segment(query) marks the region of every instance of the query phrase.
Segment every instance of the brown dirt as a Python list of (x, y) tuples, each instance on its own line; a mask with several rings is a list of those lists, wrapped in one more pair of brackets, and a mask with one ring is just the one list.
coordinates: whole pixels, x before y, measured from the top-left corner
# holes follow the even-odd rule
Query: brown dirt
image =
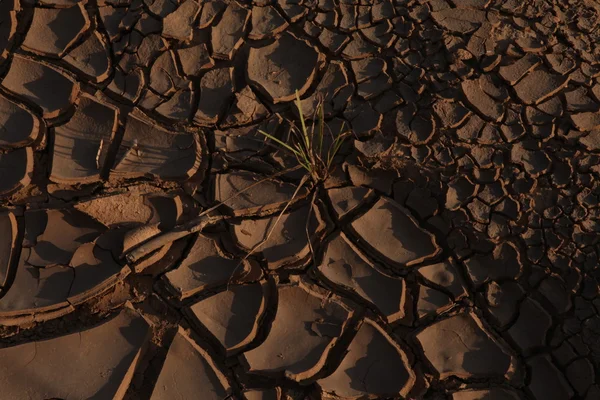
[[(0, 0), (0, 400), (319, 399), (542, 400), (599, 399), (600, 353), (600, 240), (600, 7), (592, 1), (400, 0)], [(304, 176), (293, 156), (273, 146), (258, 131), (263, 130), (284, 140), (299, 113), (292, 102), (297, 90), (309, 124), (318, 105), (322, 103), (327, 126), (334, 133), (344, 124), (354, 132), (336, 155), (330, 178), (296, 192)], [(220, 202), (249, 186), (243, 194), (217, 207)]]

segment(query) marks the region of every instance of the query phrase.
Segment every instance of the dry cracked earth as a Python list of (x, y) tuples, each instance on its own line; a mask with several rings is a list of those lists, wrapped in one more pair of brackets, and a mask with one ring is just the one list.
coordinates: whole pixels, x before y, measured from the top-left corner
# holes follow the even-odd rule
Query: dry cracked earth
[[(537, 400), (600, 399), (600, 353), (600, 166), (600, 4), (590, 0), (244, 0), (0, 0), (0, 400), (323, 399)], [(294, 158), (257, 132), (262, 129), (284, 140), (299, 114), (292, 101), (297, 90), (307, 119), (322, 103), (328, 127), (335, 133), (345, 123), (354, 133), (341, 147), (328, 180), (300, 187), (303, 174)]]

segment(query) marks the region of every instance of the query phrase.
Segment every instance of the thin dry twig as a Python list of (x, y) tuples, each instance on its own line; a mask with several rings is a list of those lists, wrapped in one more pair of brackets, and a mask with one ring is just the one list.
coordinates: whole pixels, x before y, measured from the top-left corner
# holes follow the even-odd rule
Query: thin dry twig
[[(310, 131), (307, 127), (299, 95), (296, 91), (296, 106), (299, 112), (300, 130), (292, 122), (288, 143), (260, 129), (258, 132), (271, 141), (266, 144), (291, 153), (298, 162), (298, 166), (277, 173), (258, 181), (239, 191), (220, 203), (204, 211), (197, 217), (180, 226), (176, 227), (170, 231), (158, 235), (130, 251), (125, 257), (129, 263), (134, 264), (152, 252), (171, 242), (200, 231), (209, 225), (213, 225), (230, 217), (221, 215), (215, 216), (209, 216), (208, 214), (252, 188), (272, 178), (304, 167), (306, 172), (292, 197), (279, 214), (273, 226), (263, 240), (249, 251), (241, 261), (240, 265), (269, 240), (282, 217), (296, 198), (302, 187), (312, 178), (315, 187), (326, 180), (329, 175), (334, 159), (347, 137), (350, 131), (344, 131), (345, 123), (341, 128), (336, 137), (325, 122), (323, 101), (318, 102)], [(326, 129), (332, 137), (333, 141), (323, 159), (323, 141)], [(309, 245), (313, 259), (315, 255), (309, 236)], [(311, 215), (315, 199), (316, 191), (311, 202), (311, 209), (309, 215)], [(308, 236), (309, 225), (307, 221), (306, 230)]]
[(256, 252), (259, 248), (269, 241), (269, 240), (282, 217), (298, 195), (301, 189), (308, 180), (308, 175), (304, 175), (300, 183), (291, 198), (279, 214), (272, 227), (269, 231), (264, 239), (259, 243), (252, 248), (240, 261), (234, 270), (230, 275), (229, 279), (227, 283), (227, 290), (229, 290), (229, 286), (238, 269), (248, 260), (250, 256)]
[(308, 180), (308, 176), (305, 175), (296, 189), (291, 199), (287, 202), (285, 206), (279, 214), (272, 227), (264, 239), (258, 244), (253, 247), (243, 259), (242, 261), (247, 260), (249, 256), (256, 252), (259, 248), (269, 241), (269, 240), (282, 217), (293, 202), (299, 193), (301, 189)]
[(296, 166), (279, 172), (258, 181), (238, 191), (228, 198), (209, 208), (200, 213), (197, 217), (167, 232), (161, 233), (135, 248), (125, 255), (126, 260), (131, 264), (134, 264), (150, 253), (174, 241), (189, 235), (200, 231), (209, 225), (213, 225), (230, 217), (222, 215), (212, 216), (207, 215), (236, 198), (252, 188), (275, 177), (297, 170), (300, 166)]

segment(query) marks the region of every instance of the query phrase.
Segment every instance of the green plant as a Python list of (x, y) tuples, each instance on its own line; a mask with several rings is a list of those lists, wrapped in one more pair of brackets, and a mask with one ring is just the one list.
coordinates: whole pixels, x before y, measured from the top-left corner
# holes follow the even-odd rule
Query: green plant
[[(260, 134), (273, 141), (279, 146), (293, 155), (297, 160), (300, 166), (306, 170), (308, 174), (315, 184), (317, 184), (327, 179), (331, 171), (334, 159), (350, 132), (344, 130), (344, 124), (342, 124), (339, 132), (335, 136), (331, 131), (325, 121), (323, 102), (319, 102), (316, 109), (311, 130), (307, 127), (299, 95), (296, 90), (296, 106), (299, 114), (300, 128), (292, 123), (288, 143), (264, 131), (259, 130)], [(326, 132), (331, 136), (331, 142), (328, 148), (324, 150), (324, 143), (327, 139)], [(315, 120), (317, 124), (315, 127)]]
[[(332, 169), (334, 159), (344, 142), (350, 134), (350, 130), (345, 130), (343, 123), (337, 135), (333, 134), (325, 122), (324, 107), (322, 101), (317, 104), (311, 128), (307, 127), (298, 92), (296, 92), (296, 106), (299, 112), (300, 128), (296, 127), (292, 122), (289, 143), (282, 140), (269, 133), (259, 130), (260, 134), (274, 142), (271, 145), (289, 152), (297, 159), (299, 165), (279, 172), (271, 176), (256, 182), (240, 190), (227, 199), (205, 210), (192, 220), (168, 232), (158, 235), (131, 251), (126, 256), (127, 260), (133, 264), (164, 245), (193, 233), (199, 232), (207, 226), (230, 218), (222, 215), (211, 216), (212, 212), (252, 188), (271, 178), (303, 168), (306, 172), (299, 183), (291, 198), (280, 211), (272, 227), (263, 240), (252, 248), (239, 263), (246, 260), (269, 240), (282, 217), (297, 197), (301, 190), (307, 183), (312, 182), (315, 187), (327, 179)], [(306, 232), (311, 252), (314, 256), (308, 226), (312, 213), (312, 206), (317, 193), (315, 190), (311, 203), (311, 210), (307, 219)], [(329, 147), (325, 143), (329, 141)], [(329, 139), (326, 134), (330, 135)]]
[[(279, 213), (272, 227), (263, 240), (252, 248), (242, 260), (246, 260), (270, 239), (281, 219), (300, 192), (301, 188), (311, 179), (314, 185), (318, 185), (327, 179), (332, 169), (334, 159), (346, 139), (350, 135), (350, 131), (344, 131), (344, 122), (335, 136), (326, 124), (323, 101), (319, 101), (316, 108), (311, 129), (307, 127), (298, 91), (296, 91), (296, 106), (299, 114), (300, 128), (292, 123), (288, 143), (264, 131), (258, 130), (262, 135), (276, 143), (275, 147), (281, 148), (292, 154), (297, 160), (299, 164), (306, 172), (291, 198)], [(314, 192), (309, 213), (305, 227), (309, 247), (314, 258), (314, 253), (309, 230), (309, 225), (316, 192)], [(325, 150), (326, 132), (332, 137), (329, 147)]]

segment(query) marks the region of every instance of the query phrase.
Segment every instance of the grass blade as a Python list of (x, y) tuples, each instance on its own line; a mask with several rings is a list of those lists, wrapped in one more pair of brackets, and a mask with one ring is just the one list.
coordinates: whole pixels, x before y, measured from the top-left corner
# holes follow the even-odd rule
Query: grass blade
[(303, 137), (305, 146), (307, 151), (310, 151), (310, 140), (308, 136), (308, 133), (302, 109), (301, 101), (299, 95), (299, 94), (297, 90), (295, 94), (296, 96), (296, 105), (299, 113), (300, 123), (301, 121), (302, 133)]
[(296, 198), (308, 180), (308, 175), (304, 175), (298, 186), (293, 194), (291, 199), (287, 203), (279, 214), (273, 225), (270, 229), (268, 233), (263, 240), (252, 248), (244, 257), (240, 262), (240, 264), (247, 259), (266, 243), (268, 242), (273, 233), (275, 229), (278, 225), (281, 219), (289, 207), (293, 202)]
[(325, 123), (324, 116), (324, 107), (323, 103), (320, 103), (319, 106), (318, 110), (319, 114), (318, 118), (319, 120), (319, 150), (318, 152), (319, 156), (321, 155), (323, 146), (324, 132), (324, 127)]
[(229, 290), (229, 286), (231, 283), (231, 281), (240, 266), (253, 254), (261, 247), (268, 242), (279, 223), (281, 219), (289, 207), (294, 201), (306, 183), (308, 179), (308, 175), (304, 175), (298, 186), (293, 194), (291, 199), (287, 203), (279, 214), (273, 225), (263, 240), (252, 248), (242, 259), (231, 274), (228, 280), (227, 285), (227, 290)]
[(327, 167), (329, 169), (334, 159), (345, 140), (346, 138), (346, 132), (344, 132), (344, 128), (345, 124), (343, 121), (341, 126), (340, 131), (334, 141), (333, 145), (328, 154)]
[(268, 133), (261, 130), (259, 130), (260, 133), (266, 137), (274, 141), (289, 151), (297, 155), (298, 155), (298, 151), (286, 143), (277, 138), (272, 135), (268, 134)]
[[(136, 263), (145, 256), (171, 242), (202, 230), (205, 226), (215, 222), (220, 217), (211, 218), (209, 214), (251, 189), (267, 181), (290, 172), (297, 170), (301, 166), (296, 166), (276, 173), (270, 176), (255, 182), (241, 189), (226, 199), (203, 211), (196, 217), (183, 224), (179, 225), (168, 231), (163, 232), (145, 242), (141, 245), (130, 250), (125, 255), (126, 259), (132, 264)], [(220, 216), (221, 220), (228, 217)]]

